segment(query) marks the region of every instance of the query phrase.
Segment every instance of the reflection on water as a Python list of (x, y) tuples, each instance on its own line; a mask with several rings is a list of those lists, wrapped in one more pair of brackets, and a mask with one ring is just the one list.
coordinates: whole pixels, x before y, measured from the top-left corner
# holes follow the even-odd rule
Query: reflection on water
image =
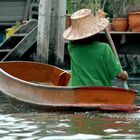
[[(94, 140), (101, 139), (124, 139), (128, 140), (133, 139), (140, 139), (140, 112), (128, 112), (130, 113), (122, 112), (99, 112), (95, 111), (91, 112), (82, 112), (64, 113), (60, 112), (44, 113), (40, 113), (35, 110), (30, 110), (23, 111), (19, 110), (10, 104), (10, 102), (2, 95), (0, 95), (0, 132), (0, 140), (91, 140), (96, 139)], [(133, 83), (129, 83), (131, 87), (138, 90), (139, 85), (135, 85), (135, 87)], [(138, 94), (137, 97), (138, 99)]]
[(140, 114), (139, 112), (135, 113), (104, 113), (94, 112), (76, 113), (77, 112), (69, 114), (55, 113), (32, 113), (24, 114), (20, 113), (5, 115), (0, 115), (0, 139), (3, 140), (12, 140), (16, 139), (29, 140), (79, 140), (104, 139), (127, 139), (125, 140), (132, 139), (140, 139)]

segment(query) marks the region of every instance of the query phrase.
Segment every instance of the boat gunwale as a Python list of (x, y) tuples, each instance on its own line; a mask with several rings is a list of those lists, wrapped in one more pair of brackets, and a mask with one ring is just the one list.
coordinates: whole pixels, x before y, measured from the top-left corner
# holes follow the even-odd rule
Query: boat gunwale
[(0, 73), (1, 73), (5, 76), (12, 79), (12, 80), (20, 82), (27, 85), (38, 87), (52, 89), (58, 89), (73, 90), (80, 89), (84, 90), (89, 89), (93, 90), (91, 89), (102, 90), (108, 90), (123, 91), (129, 91), (134, 93), (138, 93), (138, 91), (136, 90), (131, 89), (127, 89), (119, 87), (102, 86), (70, 86), (72, 87), (68, 86), (53, 86), (42, 84), (35, 83), (28, 81), (23, 80), (16, 77), (10, 74), (1, 68), (0, 69)]

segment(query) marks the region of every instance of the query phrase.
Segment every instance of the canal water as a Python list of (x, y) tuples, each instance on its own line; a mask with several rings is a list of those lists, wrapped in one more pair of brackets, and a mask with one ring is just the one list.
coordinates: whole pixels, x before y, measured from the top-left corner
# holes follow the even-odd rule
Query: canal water
[[(132, 140), (140, 140), (140, 111), (134, 112), (100, 112), (96, 111), (86, 112), (48, 112), (50, 113), (44, 112), (39, 112), (36, 110), (25, 109), (27, 110), (17, 108), (10, 103), (8, 99), (6, 99), (1, 93), (0, 98), (0, 140), (95, 140), (100, 139), (98, 140), (105, 139), (118, 139), (123, 140), (121, 139)], [(131, 83), (131, 87), (139, 90), (139, 84)], [(139, 101), (139, 95), (137, 95), (137, 104)]]

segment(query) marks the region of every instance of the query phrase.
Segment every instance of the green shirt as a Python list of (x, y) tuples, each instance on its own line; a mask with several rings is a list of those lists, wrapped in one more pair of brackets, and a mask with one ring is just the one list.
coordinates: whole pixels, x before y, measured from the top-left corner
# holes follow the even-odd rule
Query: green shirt
[(88, 86), (92, 85), (101, 86), (110, 86), (112, 85), (112, 81), (121, 71), (121, 66), (119, 62), (115, 56), (114, 55), (109, 45), (105, 43), (101, 43), (93, 41), (86, 43), (80, 43), (70, 42), (68, 46), (69, 53), (71, 58), (71, 77), (68, 86)]

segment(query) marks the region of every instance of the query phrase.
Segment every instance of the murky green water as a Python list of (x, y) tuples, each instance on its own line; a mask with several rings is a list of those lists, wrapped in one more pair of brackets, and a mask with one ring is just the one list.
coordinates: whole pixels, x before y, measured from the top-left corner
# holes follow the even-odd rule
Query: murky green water
[[(95, 111), (91, 112), (81, 112), (61, 113), (63, 112), (40, 113), (35, 110), (19, 110), (10, 104), (8, 100), (3, 96), (1, 94), (0, 99), (0, 140), (81, 140), (114, 139), (120, 139), (120, 140), (124, 139), (128, 140), (132, 139), (133, 140), (140, 139), (140, 111), (136, 112), (109, 112), (99, 112)], [(139, 85), (134, 85), (132, 88), (138, 87), (136, 88), (139, 89)], [(139, 97), (137, 94), (137, 98)]]
[(95, 112), (73, 113), (69, 114), (57, 113), (37, 113), (33, 112), (35, 113), (23, 113), (1, 114), (0, 117), (0, 139), (3, 140), (13, 140), (17, 139), (26, 140), (82, 140), (105, 139), (127, 139), (125, 140), (134, 139), (140, 139), (140, 112), (130, 113), (103, 113)]

